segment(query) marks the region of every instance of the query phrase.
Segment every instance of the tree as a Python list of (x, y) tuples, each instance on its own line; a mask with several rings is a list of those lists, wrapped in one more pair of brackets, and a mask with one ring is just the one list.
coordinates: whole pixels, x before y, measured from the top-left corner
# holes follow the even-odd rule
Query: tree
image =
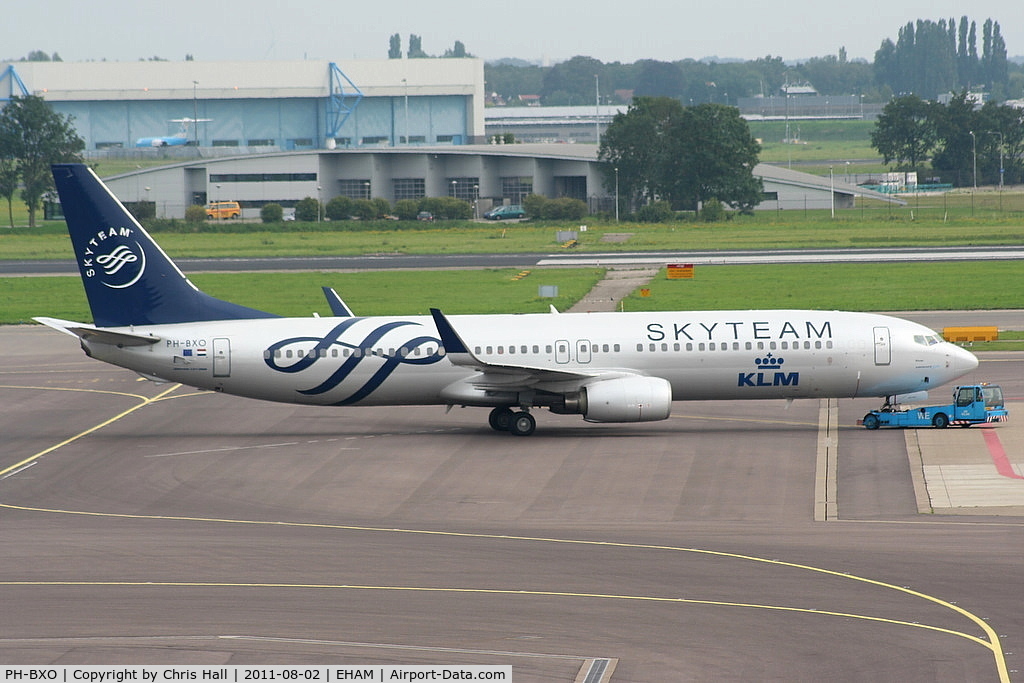
[(0, 136), (0, 142), (4, 147), (0, 152), (0, 156), (8, 156), (16, 160), (17, 171), (22, 183), (22, 197), (29, 210), (29, 227), (36, 227), (36, 213), (41, 207), (43, 196), (55, 189), (50, 168), (51, 164), (79, 161), (86, 144), (73, 128), (70, 117), (55, 113), (41, 97), (30, 95), (21, 97), (15, 96), (0, 113)]
[(545, 105), (574, 105), (595, 104), (596, 88), (595, 76), (600, 76), (604, 66), (599, 60), (584, 56), (575, 56), (567, 61), (554, 65), (544, 73), (541, 94)]
[(261, 206), (260, 214), (261, 222), (265, 224), (270, 223), (280, 223), (283, 219), (283, 207), (277, 203), (268, 203)]
[(390, 35), (389, 42), (388, 59), (399, 59), (402, 57), (401, 42), (400, 34), (397, 33)]
[(626, 197), (632, 206), (650, 202), (659, 197), (671, 203), (674, 208), (692, 208), (713, 197), (747, 212), (762, 201), (763, 189), (761, 180), (753, 175), (760, 147), (736, 108), (718, 104), (707, 103), (685, 108), (675, 98), (636, 98), (627, 112), (616, 116), (603, 137), (599, 152), (606, 188), (613, 191), (617, 177), (619, 195)]
[(407, 53), (407, 57), (411, 59), (418, 58), (426, 58), (430, 56), (424, 52), (422, 48), (422, 37), (411, 33), (409, 39), (409, 43)]
[(345, 195), (339, 195), (334, 197), (326, 204), (325, 211), (325, 215), (332, 221), (349, 220), (354, 213), (353, 200)]
[(464, 58), (473, 56), (466, 51), (464, 43), (460, 41), (456, 40), (453, 47), (454, 48), (446, 49), (442, 56), (445, 58)]
[(13, 197), (18, 188), (19, 178), (19, 173), (16, 155), (16, 149), (19, 138), (19, 132), (10, 125), (12, 121), (0, 116), (0, 195), (7, 200), (9, 224), (13, 229)]
[(906, 95), (894, 99), (885, 106), (871, 133), (871, 144), (883, 157), (886, 164), (896, 161), (897, 165), (906, 165), (911, 168), (915, 168), (931, 155), (937, 143), (937, 136), (935, 116), (932, 105), (915, 95)]
[[(946, 179), (958, 185), (972, 184), (974, 180), (973, 163), (979, 129), (973, 100), (965, 89), (952, 98), (948, 105), (935, 107), (935, 125), (937, 141), (937, 148), (932, 157), (932, 166)], [(975, 131), (975, 137), (970, 136)]]
[(742, 212), (749, 212), (763, 200), (763, 182), (752, 174), (757, 163), (760, 146), (750, 133), (749, 127), (736, 108), (717, 104), (702, 104), (684, 109), (681, 117), (668, 123), (664, 143), (659, 151), (662, 195), (676, 207), (695, 207), (712, 198), (736, 207)]
[(989, 101), (979, 111), (975, 112), (974, 122), (977, 139), (977, 159), (979, 183), (998, 185), (1000, 181), (1000, 162), (1002, 161), (1004, 172), (1002, 179), (1004, 184), (1017, 184), (1021, 182), (1022, 164), (1022, 152), (1024, 152), (1024, 112), (1014, 107)]
[(625, 113), (617, 114), (602, 136), (598, 156), (599, 160), (606, 162), (602, 167), (606, 188), (614, 192), (617, 177), (618, 194), (630, 208), (644, 204), (660, 191), (661, 178), (659, 152), (670, 120), (682, 116), (683, 106), (678, 100), (665, 97), (637, 97)]
[(321, 212), (321, 204), (317, 199), (310, 197), (306, 197), (297, 202), (295, 208), (295, 216), (296, 220), (306, 222), (316, 222), (320, 220)]

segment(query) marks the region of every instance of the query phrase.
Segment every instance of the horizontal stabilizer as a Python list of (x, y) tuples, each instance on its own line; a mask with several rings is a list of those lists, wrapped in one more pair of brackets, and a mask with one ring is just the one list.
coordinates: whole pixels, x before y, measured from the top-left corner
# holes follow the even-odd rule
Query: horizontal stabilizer
[(95, 341), (101, 343), (120, 346), (141, 346), (150, 345), (161, 341), (160, 337), (149, 335), (142, 335), (98, 328), (84, 324), (75, 322), (43, 317), (35, 317), (36, 321), (57, 330), (80, 338), (86, 341)]

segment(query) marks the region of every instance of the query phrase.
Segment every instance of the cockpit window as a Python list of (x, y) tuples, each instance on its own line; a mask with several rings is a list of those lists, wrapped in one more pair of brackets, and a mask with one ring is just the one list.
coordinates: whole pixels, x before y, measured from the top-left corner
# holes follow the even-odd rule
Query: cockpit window
[(914, 335), (914, 342), (924, 346), (930, 346), (941, 343), (942, 339), (936, 334), (932, 334), (930, 335)]

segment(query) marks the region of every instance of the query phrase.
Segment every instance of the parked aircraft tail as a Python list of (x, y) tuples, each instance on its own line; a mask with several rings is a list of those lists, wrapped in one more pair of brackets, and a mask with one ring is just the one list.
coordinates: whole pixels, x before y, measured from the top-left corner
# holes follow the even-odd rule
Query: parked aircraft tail
[(101, 182), (92, 170), (83, 164), (59, 164), (51, 166), (95, 325), (99, 327), (115, 327), (149, 324), (164, 324), (216, 320), (268, 318), (278, 316), (210, 297), (192, 284), (135, 219)]

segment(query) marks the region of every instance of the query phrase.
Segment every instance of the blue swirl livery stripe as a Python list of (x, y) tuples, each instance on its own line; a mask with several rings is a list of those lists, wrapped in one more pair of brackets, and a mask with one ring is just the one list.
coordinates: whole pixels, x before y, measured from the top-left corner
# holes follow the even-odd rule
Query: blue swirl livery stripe
[[(349, 405), (364, 399), (375, 391), (401, 364), (418, 365), (429, 365), (440, 361), (443, 356), (439, 350), (425, 357), (413, 357), (397, 355), (383, 356), (372, 353), (374, 347), (386, 334), (403, 327), (420, 324), (408, 321), (396, 321), (376, 327), (357, 343), (342, 341), (342, 335), (366, 318), (351, 318), (337, 325), (323, 337), (293, 337), (279, 341), (270, 346), (265, 361), (269, 368), (279, 372), (297, 373), (307, 370), (318, 362), (327, 359), (327, 354), (321, 352), (332, 346), (339, 346), (360, 352), (350, 356), (328, 377), (316, 386), (308, 389), (298, 390), (301, 394), (310, 396), (323, 394), (339, 386), (360, 364), (374, 359), (383, 360), (382, 364), (362, 386), (348, 396), (332, 404), (335, 405)], [(280, 350), (292, 344), (315, 342), (314, 346), (306, 356), (287, 366), (278, 366), (277, 357)], [(409, 351), (429, 342), (441, 347), (441, 341), (431, 336), (418, 336), (396, 345)]]

